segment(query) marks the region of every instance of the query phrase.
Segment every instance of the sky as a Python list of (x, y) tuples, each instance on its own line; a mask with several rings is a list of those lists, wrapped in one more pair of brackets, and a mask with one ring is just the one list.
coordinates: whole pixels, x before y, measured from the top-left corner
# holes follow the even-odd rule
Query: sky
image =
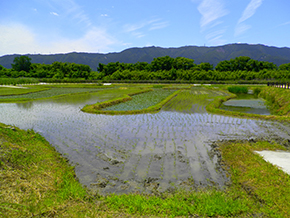
[(278, 47), (290, 47), (290, 0), (284, 0), (24, 0), (0, 0), (0, 56), (11, 54), (50, 54), (76, 52), (101, 53), (118, 52), (129, 48), (155, 46), (167, 48), (171, 47), (194, 46), (215, 46), (236, 43), (261, 44)]

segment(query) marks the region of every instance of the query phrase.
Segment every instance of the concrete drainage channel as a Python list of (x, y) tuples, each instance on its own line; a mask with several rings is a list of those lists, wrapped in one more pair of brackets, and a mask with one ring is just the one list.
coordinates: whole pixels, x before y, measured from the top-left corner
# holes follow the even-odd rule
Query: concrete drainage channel
[(275, 165), (286, 173), (290, 175), (290, 152), (280, 151), (268, 151), (264, 150), (266, 151), (254, 151), (263, 157), (263, 159), (269, 162), (274, 165)]

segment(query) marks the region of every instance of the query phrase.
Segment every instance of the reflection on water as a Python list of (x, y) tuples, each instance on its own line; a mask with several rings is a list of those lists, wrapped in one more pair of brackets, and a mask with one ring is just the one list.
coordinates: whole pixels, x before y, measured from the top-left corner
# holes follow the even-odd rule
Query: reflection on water
[(23, 129), (33, 129), (43, 135), (55, 148), (69, 159), (72, 164), (76, 165), (76, 173), (81, 183), (102, 193), (118, 192), (123, 193), (134, 191), (151, 192), (155, 190), (161, 191), (180, 185), (190, 187), (200, 185), (208, 185), (213, 183), (222, 187), (228, 180), (223, 170), (218, 168), (217, 157), (211, 150), (210, 143), (216, 140), (229, 139), (269, 138), (274, 136), (289, 139), (289, 127), (277, 123), (265, 121), (242, 119), (205, 113), (196, 113), (192, 114), (167, 111), (163, 111), (154, 114), (122, 115), (117, 116), (88, 114), (79, 110), (86, 104), (90, 104), (100, 101), (97, 95), (89, 94), (78, 97), (74, 96), (54, 100), (36, 101), (32, 103), (14, 104), (0, 104), (0, 123), (18, 126)]
[(15, 105), (21, 109), (27, 110), (33, 107), (33, 102), (32, 101), (31, 102), (19, 103), (15, 103), (17, 104)]
[(228, 101), (224, 102), (220, 108), (224, 110), (234, 111), (239, 112), (264, 115), (269, 115), (271, 114), (270, 111), (265, 104), (265, 100), (263, 99), (254, 98), (253, 95), (246, 95), (248, 96), (240, 97), (237, 99), (232, 99)]

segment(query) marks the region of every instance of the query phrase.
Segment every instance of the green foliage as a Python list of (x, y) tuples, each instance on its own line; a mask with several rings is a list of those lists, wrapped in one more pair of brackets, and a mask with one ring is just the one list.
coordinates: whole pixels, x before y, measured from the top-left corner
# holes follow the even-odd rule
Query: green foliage
[(260, 96), (264, 98), (267, 102), (269, 106), (273, 113), (282, 116), (289, 116), (290, 114), (290, 101), (289, 103), (290, 95), (290, 90), (288, 89), (279, 88), (273, 87), (266, 87), (268, 88), (264, 88), (260, 93)]
[(259, 87), (255, 87), (253, 90), (253, 93), (255, 97), (258, 97), (260, 93), (262, 90), (263, 89)]
[(222, 61), (218, 63), (215, 69), (218, 71), (225, 71), (223, 72), (230, 71), (251, 71), (258, 72), (264, 70), (264, 69), (269, 70), (273, 70), (277, 69), (277, 66), (274, 64), (269, 62), (261, 61), (254, 60), (249, 57), (243, 56), (239, 56), (241, 57), (237, 57), (234, 59)]
[(286, 63), (288, 64), (282, 64), (279, 66), (279, 70), (286, 71), (290, 71), (290, 63)]
[(90, 76), (91, 72), (91, 68), (87, 65), (82, 64), (70, 63), (54, 62), (50, 65), (46, 64), (32, 64), (31, 69), (28, 75), (29, 77), (44, 78), (52, 78), (57, 79), (72, 78), (70, 79), (77, 78), (81, 78), (88, 79)]
[(30, 71), (31, 63), (31, 58), (28, 58), (30, 57), (23, 55), (25, 56), (16, 57), (14, 58), (13, 63), (14, 64), (11, 64), (13, 70), (20, 72), (21, 71), (29, 72)]
[(247, 94), (248, 92), (248, 88), (244, 86), (230, 86), (229, 88), (228, 86), (228, 91), (235, 94)]

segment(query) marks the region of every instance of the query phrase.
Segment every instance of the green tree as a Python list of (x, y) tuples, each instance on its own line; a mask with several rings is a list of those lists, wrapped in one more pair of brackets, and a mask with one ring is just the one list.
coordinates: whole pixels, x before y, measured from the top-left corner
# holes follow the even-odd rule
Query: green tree
[(178, 57), (176, 58), (175, 58), (173, 62), (173, 66), (176, 70), (180, 70), (180, 69), (184, 70), (188, 70), (194, 67), (195, 66), (194, 61), (193, 59), (186, 58), (182, 57)]
[(172, 58), (169, 56), (166, 56), (162, 57), (154, 58), (152, 62), (151, 63), (151, 70), (154, 71), (161, 71), (166, 70), (168, 71), (172, 69), (174, 61), (174, 58)]
[(207, 63), (200, 63), (199, 66), (198, 64), (196, 68), (198, 68), (196, 69), (203, 71), (201, 70), (208, 71), (213, 70), (213, 65), (209, 63), (205, 62)]
[(13, 70), (20, 72), (21, 71), (29, 72), (31, 65), (31, 58), (28, 58), (30, 57), (24, 55), (24, 56), (15, 57), (13, 61), (13, 64), (11, 64)]
[(283, 70), (290, 71), (290, 63), (286, 63), (288, 64), (282, 64), (279, 66), (279, 70)]

